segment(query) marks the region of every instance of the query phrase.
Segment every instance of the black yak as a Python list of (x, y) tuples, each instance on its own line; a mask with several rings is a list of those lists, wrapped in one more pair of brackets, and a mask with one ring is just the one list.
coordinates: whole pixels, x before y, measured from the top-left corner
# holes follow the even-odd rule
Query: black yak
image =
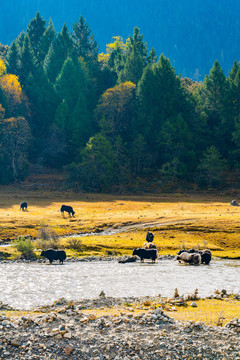
[(153, 233), (148, 231), (146, 237), (146, 241), (149, 242), (153, 242), (154, 237)]
[(27, 210), (27, 205), (28, 207), (27, 202), (21, 202), (20, 206), (20, 210), (24, 210), (23, 211)]
[(136, 248), (138, 249), (134, 249), (132, 255), (138, 255), (136, 256), (140, 257), (142, 263), (144, 260), (145, 259), (152, 259), (152, 262), (155, 262), (156, 259), (158, 259), (158, 253), (156, 249), (152, 249)]
[(230, 205), (235, 206), (239, 206), (239, 204), (236, 200), (232, 200), (230, 203)]
[(75, 212), (71, 206), (62, 205), (60, 210), (63, 215), (64, 215), (64, 211), (68, 213), (70, 217), (71, 215), (74, 216)]
[(59, 250), (49, 249), (41, 252), (41, 256), (46, 257), (52, 265), (53, 260), (59, 260), (59, 262), (63, 264), (63, 262), (66, 258), (66, 252), (63, 250)]

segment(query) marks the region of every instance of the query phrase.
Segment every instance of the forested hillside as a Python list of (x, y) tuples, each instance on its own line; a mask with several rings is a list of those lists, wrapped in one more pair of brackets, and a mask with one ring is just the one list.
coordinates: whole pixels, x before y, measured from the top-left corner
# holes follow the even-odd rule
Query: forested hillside
[(72, 24), (82, 16), (87, 20), (102, 51), (107, 43), (110, 43), (113, 36), (121, 36), (125, 39), (131, 34), (135, 26), (139, 27), (144, 36), (149, 48), (154, 47), (158, 54), (164, 53), (175, 67), (177, 74), (182, 74), (196, 80), (202, 80), (210, 70), (214, 61), (218, 59), (226, 75), (234, 60), (239, 59), (240, 53), (240, 26), (239, 22), (240, 4), (239, 0), (191, 0), (152, 0), (148, 1), (142, 0), (70, 0), (63, 0), (59, 1), (55, 0), (42, 1), (38, 0), (1, 1), (0, 24), (0, 42), (9, 46), (21, 31), (25, 30), (30, 19), (34, 17), (37, 9), (48, 22), (51, 17), (58, 32), (60, 31), (65, 21), (70, 30), (72, 30)]
[(219, 62), (215, 62), (202, 83), (178, 76), (170, 60), (147, 46), (144, 36), (136, 26), (128, 38), (115, 37), (101, 53), (94, 35), (85, 19), (81, 17), (74, 23), (71, 31), (65, 23), (60, 31), (56, 31), (53, 21), (47, 22), (38, 12), (28, 25), (25, 32), (21, 32), (9, 47), (2, 46), (0, 64), (0, 183), (4, 184), (22, 180), (29, 174), (30, 164), (45, 168), (64, 170), (69, 176), (69, 184), (90, 191), (117, 191), (122, 188), (137, 187), (139, 183), (154, 184), (163, 189), (176, 187), (213, 188), (237, 185), (239, 180), (240, 159), (240, 63), (235, 61), (229, 69), (229, 75), (225, 75)]

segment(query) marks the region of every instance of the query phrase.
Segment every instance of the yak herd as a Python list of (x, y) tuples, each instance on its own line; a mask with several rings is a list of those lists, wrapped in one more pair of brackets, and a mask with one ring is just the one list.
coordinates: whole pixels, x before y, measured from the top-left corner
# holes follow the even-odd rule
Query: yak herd
[[(175, 259), (182, 263), (194, 265), (207, 264), (208, 266), (212, 258), (211, 251), (209, 250), (203, 250), (189, 249), (191, 250), (182, 249), (178, 253)], [(143, 263), (145, 259), (151, 260), (155, 263), (158, 258), (158, 252), (157, 248), (155, 244), (153, 244), (154, 236), (152, 232), (148, 231), (146, 237), (146, 241), (141, 248), (133, 249), (132, 256), (138, 256)], [(41, 256), (46, 257), (49, 261), (51, 265), (54, 260), (59, 260), (60, 263), (63, 264), (63, 262), (66, 258), (66, 252), (63, 250), (59, 250), (50, 249), (41, 252)], [(67, 212), (69, 216), (74, 216), (75, 212), (71, 206), (61, 205), (60, 211), (64, 217), (64, 212)], [(20, 210), (25, 211), (27, 210), (28, 206), (27, 202), (21, 202), (20, 206)], [(236, 207), (235, 199), (230, 204)]]
[[(184, 263), (194, 265), (207, 264), (208, 266), (212, 258), (211, 251), (209, 250), (201, 250), (191, 249), (189, 250), (183, 249), (181, 250), (180, 250), (175, 258), (176, 261), (177, 259), (180, 263)], [(146, 237), (146, 241), (141, 248), (134, 249), (132, 254), (133, 256), (137, 255), (140, 258), (141, 262), (144, 262), (144, 259), (149, 259), (153, 261), (151, 262), (155, 262), (158, 258), (158, 252), (155, 244), (153, 244), (154, 235), (150, 232), (148, 230)]]

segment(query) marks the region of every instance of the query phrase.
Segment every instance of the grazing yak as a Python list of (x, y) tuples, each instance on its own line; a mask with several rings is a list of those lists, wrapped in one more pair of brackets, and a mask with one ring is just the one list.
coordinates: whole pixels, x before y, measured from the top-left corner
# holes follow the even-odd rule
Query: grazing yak
[(141, 246), (145, 249), (152, 249), (150, 248), (156, 249), (156, 245), (151, 242), (147, 242), (145, 243)]
[(64, 211), (68, 213), (70, 217), (72, 215), (73, 217), (75, 213), (72, 207), (70, 206), (62, 205), (60, 210), (63, 215), (64, 215)]
[(66, 258), (66, 252), (63, 250), (59, 250), (49, 249), (45, 251), (43, 251), (41, 252), (41, 256), (46, 257), (49, 261), (51, 265), (53, 261), (54, 260), (59, 260), (59, 262), (63, 264), (63, 262)]
[(138, 249), (134, 249), (132, 254), (133, 256), (137, 255), (141, 260), (141, 262), (144, 262), (144, 259), (151, 259), (153, 263), (154, 262), (158, 259), (158, 253), (156, 249), (152, 249), (136, 248)]
[(20, 206), (20, 210), (24, 210), (23, 211), (27, 210), (27, 205), (28, 207), (27, 202), (21, 202)]
[(176, 256), (175, 260), (178, 260), (180, 262), (184, 261), (183, 262), (194, 265), (200, 265), (201, 263), (201, 258), (200, 254), (196, 253), (194, 253), (182, 252), (182, 253)]
[(149, 242), (153, 242), (154, 237), (153, 233), (148, 231), (146, 237), (146, 241)]
[(207, 249), (205, 250), (199, 250), (191, 249), (189, 250), (181, 250), (178, 252), (178, 256), (179, 255), (184, 252), (191, 253), (196, 253), (200, 255), (201, 257), (201, 263), (203, 264), (207, 264), (208, 266), (212, 258), (211, 251)]
[(232, 200), (230, 203), (230, 205), (235, 206), (240, 206), (238, 202), (236, 200)]

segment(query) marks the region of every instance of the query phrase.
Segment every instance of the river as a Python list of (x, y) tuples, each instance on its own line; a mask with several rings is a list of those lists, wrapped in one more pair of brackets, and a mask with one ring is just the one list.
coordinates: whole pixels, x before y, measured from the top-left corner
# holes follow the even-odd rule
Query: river
[(201, 297), (212, 295), (216, 289), (220, 290), (224, 289), (232, 293), (240, 293), (240, 260), (213, 260), (209, 266), (204, 265), (194, 266), (182, 265), (172, 260), (159, 260), (157, 264), (147, 263), (130, 263), (120, 264), (116, 261), (70, 262), (66, 262), (62, 265), (56, 264), (50, 265), (46, 263), (33, 263), (29, 264), (14, 262), (0, 263), (0, 301), (17, 309), (30, 309), (39, 305), (49, 305), (61, 297), (71, 300), (78, 300), (84, 298), (96, 298), (103, 289), (106, 296), (117, 297), (124, 297), (155, 296), (159, 294), (163, 296), (173, 296), (176, 286), (180, 294), (191, 294), (197, 288)]

